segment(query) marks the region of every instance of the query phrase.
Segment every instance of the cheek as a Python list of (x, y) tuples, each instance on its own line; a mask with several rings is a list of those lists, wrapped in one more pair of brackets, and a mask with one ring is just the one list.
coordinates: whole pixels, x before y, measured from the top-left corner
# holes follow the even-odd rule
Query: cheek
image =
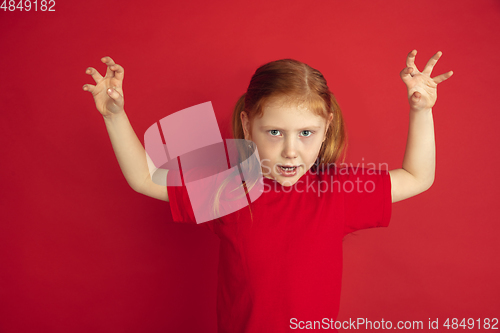
[(258, 145), (257, 147), (259, 155), (260, 158), (263, 163), (268, 164), (273, 161), (275, 157), (275, 153), (270, 149), (269, 145)]
[(316, 149), (316, 147), (320, 147), (322, 142), (322, 137), (318, 135), (313, 136), (315, 137), (308, 138), (302, 141), (302, 144), (309, 149)]
[(304, 143), (304, 154), (303, 156), (309, 160), (315, 160), (317, 157), (321, 148), (322, 142), (322, 138), (315, 138), (312, 140), (310, 140), (306, 143)]
[(256, 143), (259, 154), (259, 155), (262, 159), (264, 155), (267, 158), (272, 158), (273, 155), (276, 149), (276, 145), (270, 140), (263, 135), (255, 134), (257, 135), (253, 136), (253, 141)]

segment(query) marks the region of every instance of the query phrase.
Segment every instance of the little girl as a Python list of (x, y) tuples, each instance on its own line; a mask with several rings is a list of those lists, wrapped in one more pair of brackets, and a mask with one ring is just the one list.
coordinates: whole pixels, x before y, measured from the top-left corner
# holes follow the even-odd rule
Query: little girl
[[(431, 78), (431, 72), (442, 53), (438, 52), (429, 61), (421, 73), (414, 64), (416, 49), (408, 55), (401, 77), (407, 87), (410, 110), (409, 132), (402, 168), (389, 171), (336, 166), (345, 157), (346, 134), (342, 113), (322, 74), (304, 63), (290, 59), (274, 61), (257, 68), (246, 91), (237, 102), (233, 115), (233, 132), (235, 139), (252, 140), (256, 145), (262, 168), (263, 194), (248, 207), (203, 224), (220, 238), (217, 300), (218, 332), (286, 332), (296, 329), (338, 329), (342, 324), (335, 321), (339, 306), (342, 270), (342, 239), (346, 234), (361, 229), (388, 226), (391, 214), (391, 203), (414, 196), (428, 189), (434, 181), (435, 163), (435, 150), (432, 108), (436, 101), (436, 86), (451, 76), (450, 72)], [(85, 72), (91, 74), (97, 85), (84, 84), (83, 89), (92, 93), (98, 110), (103, 116), (119, 164), (128, 183), (135, 191), (170, 203), (174, 221), (196, 223), (185, 186), (165, 186), (153, 183), (148, 168), (148, 157), (125, 115), (122, 85), (125, 70), (108, 57), (102, 59), (108, 69), (104, 78), (92, 67)]]

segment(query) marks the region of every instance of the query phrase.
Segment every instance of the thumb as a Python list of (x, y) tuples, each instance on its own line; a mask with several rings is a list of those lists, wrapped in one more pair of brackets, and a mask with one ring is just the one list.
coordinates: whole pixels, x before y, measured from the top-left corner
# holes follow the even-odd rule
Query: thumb
[(109, 88), (108, 88), (107, 92), (110, 97), (117, 103), (120, 104), (123, 98), (115, 89)]
[(410, 100), (413, 103), (418, 103), (420, 101), (421, 95), (418, 91), (416, 91), (411, 95)]

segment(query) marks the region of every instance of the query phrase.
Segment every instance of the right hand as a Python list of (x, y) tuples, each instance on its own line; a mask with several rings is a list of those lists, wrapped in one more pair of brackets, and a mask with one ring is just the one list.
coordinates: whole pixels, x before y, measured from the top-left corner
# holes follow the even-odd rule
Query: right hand
[(124, 102), (122, 86), (124, 74), (124, 70), (123, 67), (117, 64), (109, 57), (104, 57), (100, 60), (107, 65), (107, 71), (105, 77), (104, 77), (95, 69), (91, 67), (87, 68), (86, 73), (92, 76), (97, 85), (85, 84), (82, 90), (91, 92), (94, 98), (97, 109), (106, 119), (124, 111)]
[(437, 52), (428, 62), (422, 72), (418, 70), (415, 64), (415, 57), (418, 51), (414, 50), (408, 54), (406, 62), (407, 67), (402, 70), (400, 74), (403, 81), (406, 84), (408, 93), (408, 98), (410, 105), (410, 109), (415, 111), (432, 109), (436, 102), (437, 98), (437, 88), (438, 84), (448, 79), (453, 75), (453, 70), (437, 76), (433, 78), (430, 76), (434, 67), (441, 56), (442, 52)]

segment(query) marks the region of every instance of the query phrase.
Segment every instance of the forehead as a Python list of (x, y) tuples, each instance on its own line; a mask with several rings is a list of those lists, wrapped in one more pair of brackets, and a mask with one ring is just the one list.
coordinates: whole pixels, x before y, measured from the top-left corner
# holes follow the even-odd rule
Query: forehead
[(319, 127), (324, 126), (325, 120), (322, 116), (317, 114), (308, 108), (306, 104), (300, 104), (293, 102), (289, 102), (282, 99), (274, 99), (269, 101), (264, 105), (261, 117), (256, 117), (254, 120), (254, 124), (262, 127), (268, 126), (273, 127), (273, 126), (277, 127), (291, 129), (309, 127)]

